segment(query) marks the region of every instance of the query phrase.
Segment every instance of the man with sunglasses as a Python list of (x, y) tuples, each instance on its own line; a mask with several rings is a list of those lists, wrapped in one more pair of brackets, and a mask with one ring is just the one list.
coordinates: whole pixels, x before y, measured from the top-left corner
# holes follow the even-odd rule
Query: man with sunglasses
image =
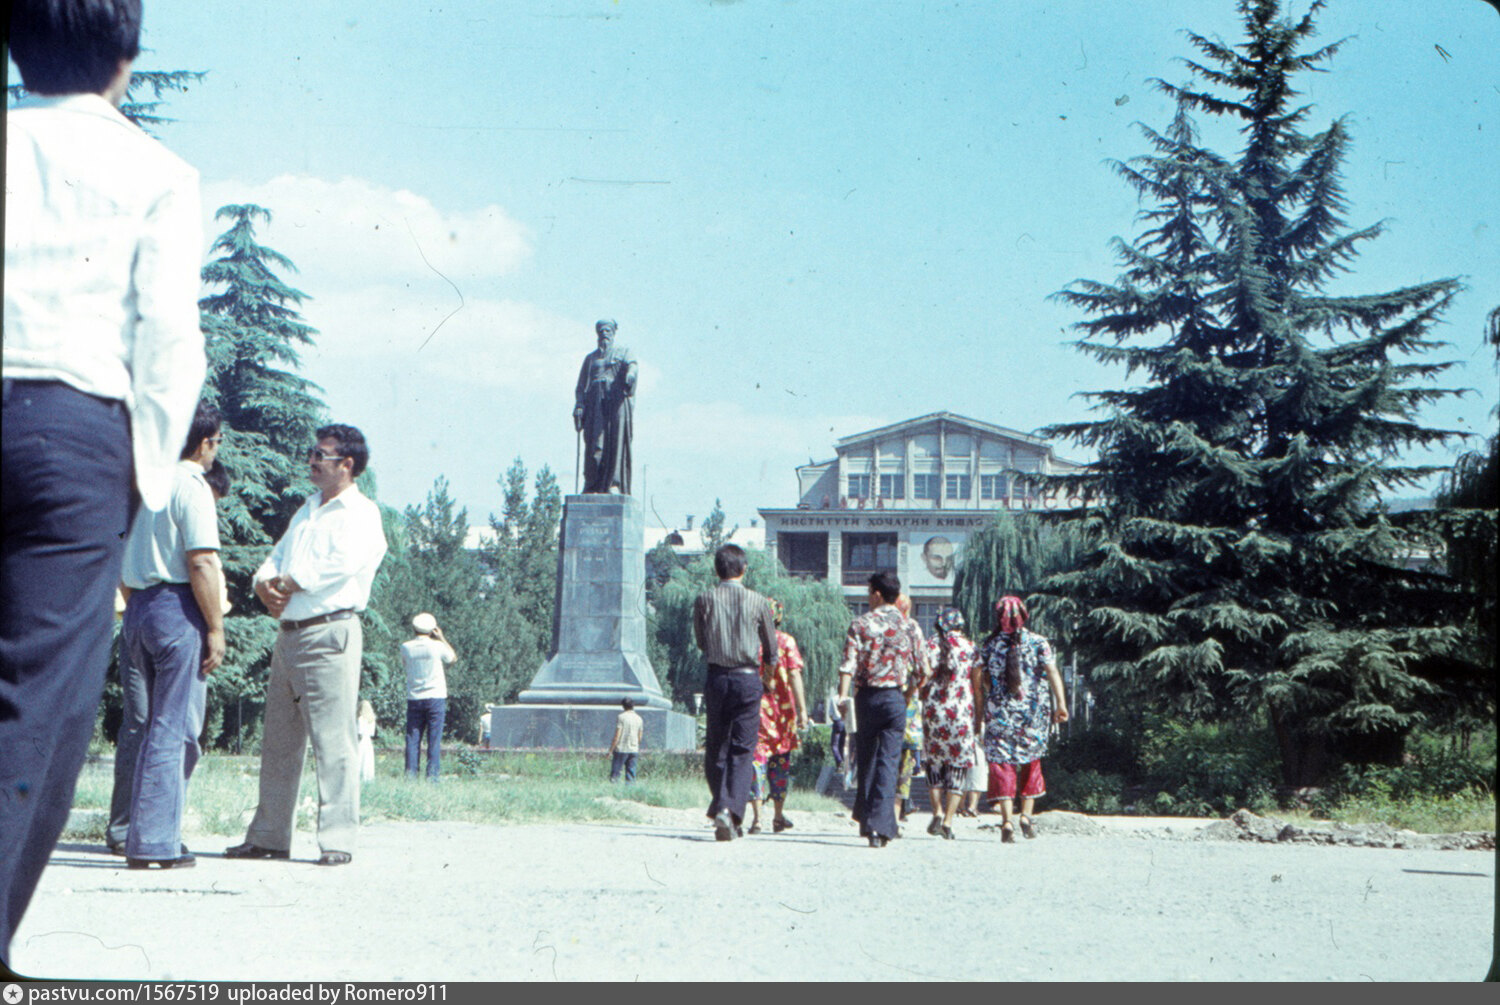
[(314, 752), (319, 804), (317, 830), (321, 865), (340, 865), (351, 861), (358, 825), (360, 789), (356, 713), (362, 646), (361, 612), (366, 607), (373, 579), (387, 549), (378, 508), (353, 482), (368, 464), (369, 450), (361, 431), (349, 425), (328, 425), (317, 430), (317, 445), (309, 451), (309, 478), (318, 490), (305, 502), (254, 577), (255, 592), (280, 625), (267, 686), (258, 804), (244, 843), (225, 850), (226, 858), (289, 859), (294, 824), (296, 799), (309, 739)]

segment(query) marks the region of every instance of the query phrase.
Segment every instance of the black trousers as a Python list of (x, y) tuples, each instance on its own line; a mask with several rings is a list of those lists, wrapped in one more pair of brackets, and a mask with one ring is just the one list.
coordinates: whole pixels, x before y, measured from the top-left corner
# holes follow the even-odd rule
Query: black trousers
[(0, 954), (9, 962), (9, 946), (69, 813), (77, 778), (91, 736), (109, 662), (115, 588), (119, 582), (124, 539), (133, 510), (132, 457), (128, 416), (122, 404), (89, 396), (60, 383), (5, 380), (0, 445), (0, 511), (4, 511), (0, 555)]
[(705, 688), (706, 724), (704, 767), (711, 798), (708, 815), (713, 816), (726, 808), (737, 823), (742, 820), (754, 778), (753, 758), (759, 731), (762, 682), (758, 672), (731, 672), (710, 668)]
[(855, 757), (857, 772), (856, 797), (852, 814), (859, 823), (862, 837), (872, 834), (893, 839), (897, 829), (894, 801), (897, 786), (899, 757), (905, 726), (905, 700), (899, 688), (859, 688), (855, 694)]

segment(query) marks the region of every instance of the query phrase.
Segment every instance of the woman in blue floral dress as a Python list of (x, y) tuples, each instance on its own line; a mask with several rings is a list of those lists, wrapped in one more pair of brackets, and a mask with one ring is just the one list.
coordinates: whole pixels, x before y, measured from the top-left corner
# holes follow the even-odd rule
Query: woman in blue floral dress
[(1063, 684), (1048, 640), (1024, 627), (1028, 615), (1025, 605), (1017, 596), (1004, 596), (994, 605), (998, 624), (983, 646), (980, 659), (983, 670), (979, 677), (976, 699), (985, 710), (984, 750), (991, 769), (992, 791), (998, 796), (1002, 814), (1002, 841), (1014, 843), (1013, 804), (1019, 794), (1023, 806), (1017, 822), (1027, 839), (1035, 836), (1031, 818), (1036, 797), (1046, 794), (1041, 759), (1046, 753), (1051, 725), (1068, 719)]

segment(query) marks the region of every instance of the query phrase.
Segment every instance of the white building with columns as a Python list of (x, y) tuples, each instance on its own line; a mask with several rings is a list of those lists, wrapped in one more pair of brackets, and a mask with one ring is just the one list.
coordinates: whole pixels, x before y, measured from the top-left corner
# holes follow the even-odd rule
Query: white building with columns
[(946, 412), (939, 412), (842, 438), (835, 443), (835, 458), (798, 467), (799, 501), (794, 509), (761, 508), (767, 545), (791, 573), (839, 583), (852, 610), (864, 609), (871, 573), (894, 570), (913, 602), (915, 616), (928, 632), (939, 608), (951, 601), (954, 568), (969, 536), (992, 521), (996, 509), (1026, 510), (1079, 504), (1042, 491), (1036, 476), (1078, 472), (1082, 465), (1057, 457), (1046, 440), (1022, 432)]

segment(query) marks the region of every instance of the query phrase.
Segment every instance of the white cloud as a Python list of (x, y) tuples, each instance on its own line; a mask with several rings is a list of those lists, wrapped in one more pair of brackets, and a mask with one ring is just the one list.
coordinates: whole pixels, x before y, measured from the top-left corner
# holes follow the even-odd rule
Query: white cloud
[(580, 361), (593, 344), (587, 325), (520, 301), (481, 298), (461, 300), (449, 289), (424, 280), (406, 287), (377, 286), (329, 292), (304, 305), (303, 317), (320, 331), (316, 349), (308, 354), (309, 363), (321, 359), (350, 362), (358, 358), (360, 366), (414, 371), (465, 385), (477, 385), (531, 394), (547, 389), (570, 397)]
[(359, 284), (430, 278), (446, 286), (438, 272), (459, 286), (512, 273), (531, 252), (528, 229), (496, 204), (458, 213), (441, 211), (425, 196), (350, 177), (333, 181), (307, 176), (283, 175), (263, 183), (213, 182), (204, 186), (203, 201), (209, 215), (206, 232), (215, 236), (224, 230), (227, 222), (211, 218), (222, 205), (254, 203), (271, 211), (272, 223), (257, 227), (258, 240), (288, 256), (302, 272)]

